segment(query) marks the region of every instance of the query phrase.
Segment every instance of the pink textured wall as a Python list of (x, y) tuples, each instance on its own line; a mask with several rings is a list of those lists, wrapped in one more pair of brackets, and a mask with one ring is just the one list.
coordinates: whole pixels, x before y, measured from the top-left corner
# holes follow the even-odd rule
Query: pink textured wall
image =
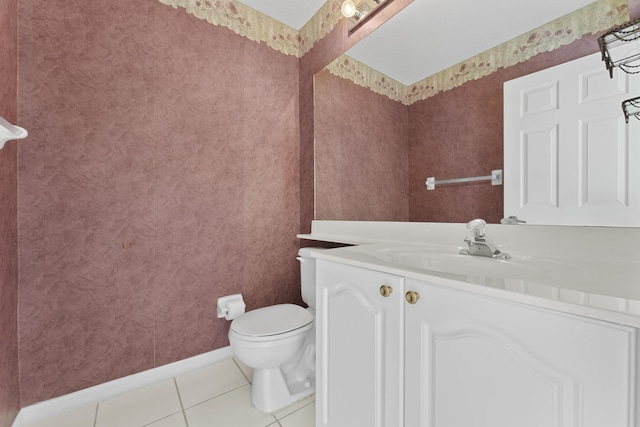
[(316, 219), (387, 221), (409, 221), (408, 178), (408, 108), (403, 105), (323, 70), (315, 75), (315, 145)]
[(153, 0), (94, 2), (75, 0), (20, 0), (19, 117), (32, 136), (19, 150), (20, 361), (22, 405), (26, 405), (227, 345), (228, 321), (216, 319), (215, 298), (242, 291), (249, 309), (281, 302), (300, 302), (297, 260), (299, 217), (298, 59), (280, 53)]
[(489, 175), (492, 169), (502, 169), (502, 91), (501, 82), (496, 82), (494, 74), (486, 78), (472, 82), (410, 106), (409, 136), (410, 142), (410, 217), (412, 221), (457, 222), (466, 222), (474, 218), (483, 218), (489, 222), (500, 222), (503, 206), (503, 186), (493, 186), (487, 181), (439, 186), (433, 191), (426, 191), (425, 180), (431, 176), (442, 179)]
[[(20, 408), (18, 368), (18, 332), (17, 325), (18, 291), (17, 205), (17, 142), (11, 141), (6, 144), (0, 153), (0, 330), (0, 427), (10, 427)], [(17, 0), (0, 0), (0, 39), (2, 43), (0, 50), (0, 116), (16, 124), (17, 111)]]

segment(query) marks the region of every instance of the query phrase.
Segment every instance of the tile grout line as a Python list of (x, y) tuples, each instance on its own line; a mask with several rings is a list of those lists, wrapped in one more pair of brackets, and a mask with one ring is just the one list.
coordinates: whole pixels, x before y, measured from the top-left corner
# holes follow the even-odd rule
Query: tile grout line
[(174, 376), (173, 381), (175, 386), (179, 401), (180, 402), (181, 410), (185, 424), (186, 427), (190, 427), (187, 419), (185, 410), (184, 406), (180, 392), (177, 382), (176, 378)]
[(283, 426), (281, 425), (278, 418), (273, 414), (271, 414), (275, 421), (274, 423), (271, 423), (264, 427), (272, 427), (276, 426), (281, 427)]
[(300, 407), (292, 412), (288, 413), (281, 417), (276, 416), (274, 412), (273, 417), (276, 418), (277, 422), (280, 427), (281, 425), (280, 421), (298, 412), (311, 405), (315, 405), (315, 397), (314, 400)]
[(206, 399), (206, 400), (199, 402), (185, 409), (190, 409), (203, 404), (211, 401), (218, 398), (231, 393), (240, 389), (247, 386), (250, 386), (250, 384), (243, 384), (239, 386), (221, 393), (214, 396)]
[(243, 369), (240, 366), (234, 357), (231, 358), (231, 359), (239, 370), (240, 370), (241, 374), (242, 374), (249, 384), (251, 384), (251, 381), (245, 373)]
[(100, 402), (98, 402), (97, 404), (96, 402), (96, 407), (94, 417), (93, 427), (97, 427), (97, 421), (99, 408)]

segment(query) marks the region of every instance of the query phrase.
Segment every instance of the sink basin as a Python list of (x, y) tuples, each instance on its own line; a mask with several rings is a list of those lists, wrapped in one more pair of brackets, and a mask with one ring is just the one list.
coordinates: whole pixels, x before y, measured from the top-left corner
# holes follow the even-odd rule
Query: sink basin
[(402, 247), (389, 247), (373, 250), (370, 254), (383, 261), (406, 267), (434, 272), (457, 275), (503, 279), (542, 280), (570, 273), (569, 268), (564, 263), (521, 256), (513, 256), (508, 260), (487, 257), (458, 254), (459, 248), (450, 248), (426, 246), (404, 246)]

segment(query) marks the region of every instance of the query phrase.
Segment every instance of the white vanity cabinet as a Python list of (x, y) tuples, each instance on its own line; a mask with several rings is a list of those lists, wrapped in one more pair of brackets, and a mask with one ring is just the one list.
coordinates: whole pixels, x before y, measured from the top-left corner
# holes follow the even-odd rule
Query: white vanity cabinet
[(316, 400), (316, 427), (363, 427), (402, 426), (403, 406), (402, 378), (403, 374), (403, 329), (402, 320), (403, 278), (370, 270), (351, 267), (322, 260), (317, 260), (317, 298), (316, 329), (318, 346), (317, 351)]
[(405, 330), (405, 376), (406, 426), (452, 427), (457, 426), (492, 427), (615, 427), (636, 427), (633, 420), (636, 401), (636, 329), (477, 295), (407, 278), (404, 288), (420, 293), (420, 298), (416, 304), (406, 304), (404, 312)]
[[(318, 260), (318, 327), (317, 426), (328, 427), (515, 427), (640, 427), (637, 417), (637, 348), (635, 328), (543, 309), (367, 269)], [(384, 284), (394, 288), (390, 296), (384, 298), (379, 290)], [(413, 293), (414, 301), (407, 302), (406, 293)]]

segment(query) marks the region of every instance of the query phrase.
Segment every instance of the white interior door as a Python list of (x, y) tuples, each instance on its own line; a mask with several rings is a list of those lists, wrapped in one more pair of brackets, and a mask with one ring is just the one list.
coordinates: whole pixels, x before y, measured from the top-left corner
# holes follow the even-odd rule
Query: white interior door
[(505, 216), (515, 215), (533, 224), (628, 226), (640, 226), (640, 121), (633, 119), (626, 125), (621, 106), (623, 100), (640, 96), (640, 75), (630, 75), (616, 69), (612, 80), (598, 53), (507, 82), (504, 86), (504, 212)]

